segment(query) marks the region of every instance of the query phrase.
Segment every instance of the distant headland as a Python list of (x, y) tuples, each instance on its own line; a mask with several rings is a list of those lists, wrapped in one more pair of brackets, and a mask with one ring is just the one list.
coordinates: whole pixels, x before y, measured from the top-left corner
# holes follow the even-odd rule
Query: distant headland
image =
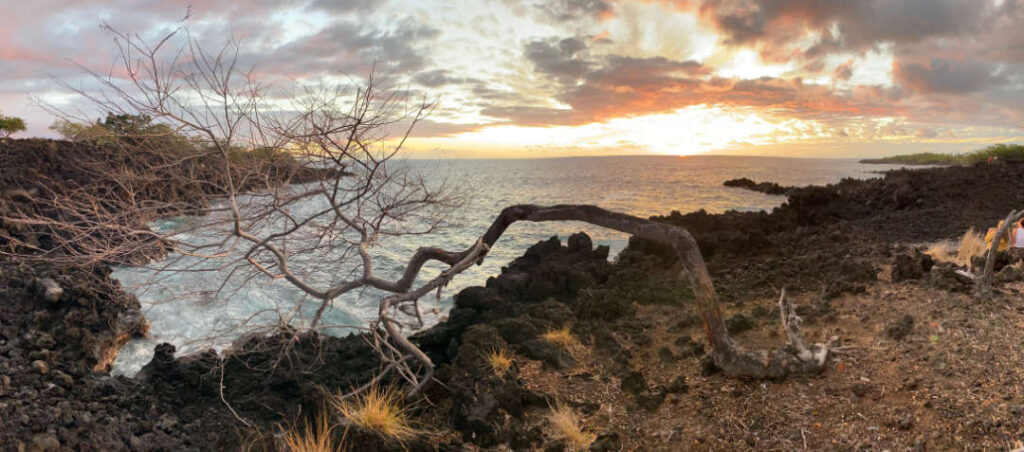
[(929, 152), (899, 155), (875, 159), (862, 159), (859, 163), (872, 164), (896, 164), (919, 165), (955, 165), (970, 166), (982, 163), (990, 163), (998, 161), (1005, 162), (1024, 162), (1024, 145), (1016, 144), (995, 144), (982, 149), (963, 154), (946, 154)]

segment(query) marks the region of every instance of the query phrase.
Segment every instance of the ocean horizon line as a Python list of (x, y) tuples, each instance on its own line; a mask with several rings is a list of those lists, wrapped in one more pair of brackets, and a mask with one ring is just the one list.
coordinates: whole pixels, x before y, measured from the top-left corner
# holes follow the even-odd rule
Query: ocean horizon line
[(678, 155), (662, 154), (620, 154), (590, 155), (530, 156), (502, 157), (498, 156), (490, 157), (441, 157), (437, 156), (429, 157), (402, 156), (402, 160), (465, 160), (480, 161), (503, 160), (543, 160), (617, 158), (707, 158), (748, 158), (771, 159), (812, 160), (849, 161), (866, 159), (872, 157), (812, 157), (790, 156), (745, 155), (727, 154), (701, 153), (697, 154)]

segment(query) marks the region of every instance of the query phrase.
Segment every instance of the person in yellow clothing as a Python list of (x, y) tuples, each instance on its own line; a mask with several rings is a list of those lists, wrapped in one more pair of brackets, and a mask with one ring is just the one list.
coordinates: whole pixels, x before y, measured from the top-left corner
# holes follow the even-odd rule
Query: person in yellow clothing
[[(1000, 238), (999, 244), (997, 248), (998, 251), (1004, 251), (1011, 247), (1024, 247), (1024, 224), (1024, 219), (1022, 219), (1008, 231), (1008, 234)], [(990, 228), (987, 232), (985, 238), (986, 248), (990, 247), (999, 228), (1003, 225), (1003, 221), (1000, 221), (995, 228)]]

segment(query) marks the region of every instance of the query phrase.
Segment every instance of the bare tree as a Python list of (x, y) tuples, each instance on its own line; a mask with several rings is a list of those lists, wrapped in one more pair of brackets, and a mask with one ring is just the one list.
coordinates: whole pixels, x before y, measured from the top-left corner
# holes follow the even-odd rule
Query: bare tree
[[(136, 37), (107, 28), (119, 45), (123, 80), (92, 73), (104, 89), (101, 94), (77, 90), (100, 108), (120, 114), (143, 114), (169, 125), (175, 133), (186, 135), (197, 148), (214, 154), (220, 167), (207, 181), (224, 200), (204, 210), (206, 220), (189, 231), (206, 231), (207, 240), (190, 240), (178, 231), (162, 234), (123, 220), (115, 210), (75, 213), (73, 225), (59, 219), (44, 224), (63, 239), (46, 254), (74, 259), (108, 255), (102, 243), (88, 242), (99, 227), (114, 236), (103, 240), (109, 243), (136, 243), (135, 237), (159, 241), (194, 264), (179, 265), (173, 260), (158, 264), (163, 272), (219, 270), (286, 281), (317, 302), (300, 323), (303, 328), (319, 329), (325, 311), (340, 295), (368, 287), (391, 293), (380, 300), (377, 317), (367, 329), (386, 366), (380, 377), (394, 370), (409, 382), (415, 395), (432, 377), (433, 365), (430, 358), (404, 336), (404, 326), (424, 324), (418, 301), (483, 259), (509, 225), (515, 222), (581, 221), (661, 243), (674, 249), (682, 265), (682, 275), (693, 286), (714, 362), (730, 375), (762, 378), (821, 371), (830, 350), (827, 345), (804, 346), (799, 337), (798, 319), (784, 298), (780, 299), (784, 329), (793, 344), (776, 352), (748, 352), (736, 346), (726, 330), (712, 282), (694, 238), (683, 228), (583, 205), (540, 206), (522, 205), (505, 208), (485, 233), (465, 251), (450, 251), (437, 247), (419, 247), (396, 280), (385, 279), (375, 272), (373, 246), (392, 236), (434, 233), (455, 201), (448, 186), (433, 186), (421, 176), (391, 163), (413, 127), (431, 110), (431, 102), (409, 103), (402, 92), (384, 87), (371, 74), (359, 89), (321, 88), (288, 91), (260, 83), (254, 72), (241, 72), (239, 46), (234, 42), (210, 54), (182, 28), (151, 45)], [(299, 157), (306, 167), (315, 169), (316, 176), (300, 185), (276, 186), (261, 173), (238, 162), (254, 150), (269, 150)], [(436, 277), (417, 285), (417, 276), (429, 260), (450, 266)], [(39, 194), (33, 199), (59, 209), (68, 200)], [(13, 222), (42, 221), (27, 211)], [(179, 37), (186, 41), (177, 51), (170, 47)], [(84, 193), (75, 194), (87, 204), (92, 200)], [(388, 132), (398, 128), (403, 132), (389, 138)], [(217, 262), (211, 267), (193, 263), (206, 261)]]

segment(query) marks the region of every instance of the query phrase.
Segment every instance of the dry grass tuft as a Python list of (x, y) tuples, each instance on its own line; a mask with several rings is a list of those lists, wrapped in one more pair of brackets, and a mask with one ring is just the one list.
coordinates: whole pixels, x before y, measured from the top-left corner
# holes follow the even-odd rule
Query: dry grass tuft
[(342, 450), (339, 446), (334, 445), (331, 438), (334, 426), (329, 423), (330, 416), (326, 411), (321, 413), (316, 418), (312, 425), (306, 423), (302, 429), (298, 429), (296, 425), (285, 431), (282, 439), (286, 450), (292, 452), (332, 452)]
[(941, 262), (953, 263), (955, 260), (954, 246), (952, 242), (948, 240), (943, 240), (930, 245), (923, 253), (931, 257), (935, 260)]
[(496, 349), (489, 352), (486, 357), (487, 362), (494, 374), (500, 377), (504, 377), (506, 373), (510, 370), (512, 363), (512, 354), (503, 348), (501, 349)]
[(564, 348), (568, 349), (578, 344), (578, 340), (571, 334), (571, 325), (568, 324), (559, 329), (549, 331), (541, 335), (543, 339), (554, 344), (560, 345)]
[(986, 244), (983, 236), (971, 228), (966, 231), (960, 242), (955, 262), (961, 266), (970, 265), (971, 259), (976, 256), (984, 255), (986, 251)]
[(562, 439), (572, 451), (578, 451), (587, 450), (592, 443), (596, 440), (597, 435), (593, 433), (584, 431), (581, 417), (574, 412), (570, 407), (560, 404), (552, 407), (548, 419), (552, 427), (554, 435), (557, 439)]
[(364, 429), (377, 433), (383, 437), (401, 442), (418, 435), (420, 431), (412, 427), (403, 403), (403, 394), (398, 388), (391, 386), (383, 388), (374, 385), (363, 393), (343, 399), (338, 393), (330, 399), (331, 406), (344, 418), (350, 422)]

